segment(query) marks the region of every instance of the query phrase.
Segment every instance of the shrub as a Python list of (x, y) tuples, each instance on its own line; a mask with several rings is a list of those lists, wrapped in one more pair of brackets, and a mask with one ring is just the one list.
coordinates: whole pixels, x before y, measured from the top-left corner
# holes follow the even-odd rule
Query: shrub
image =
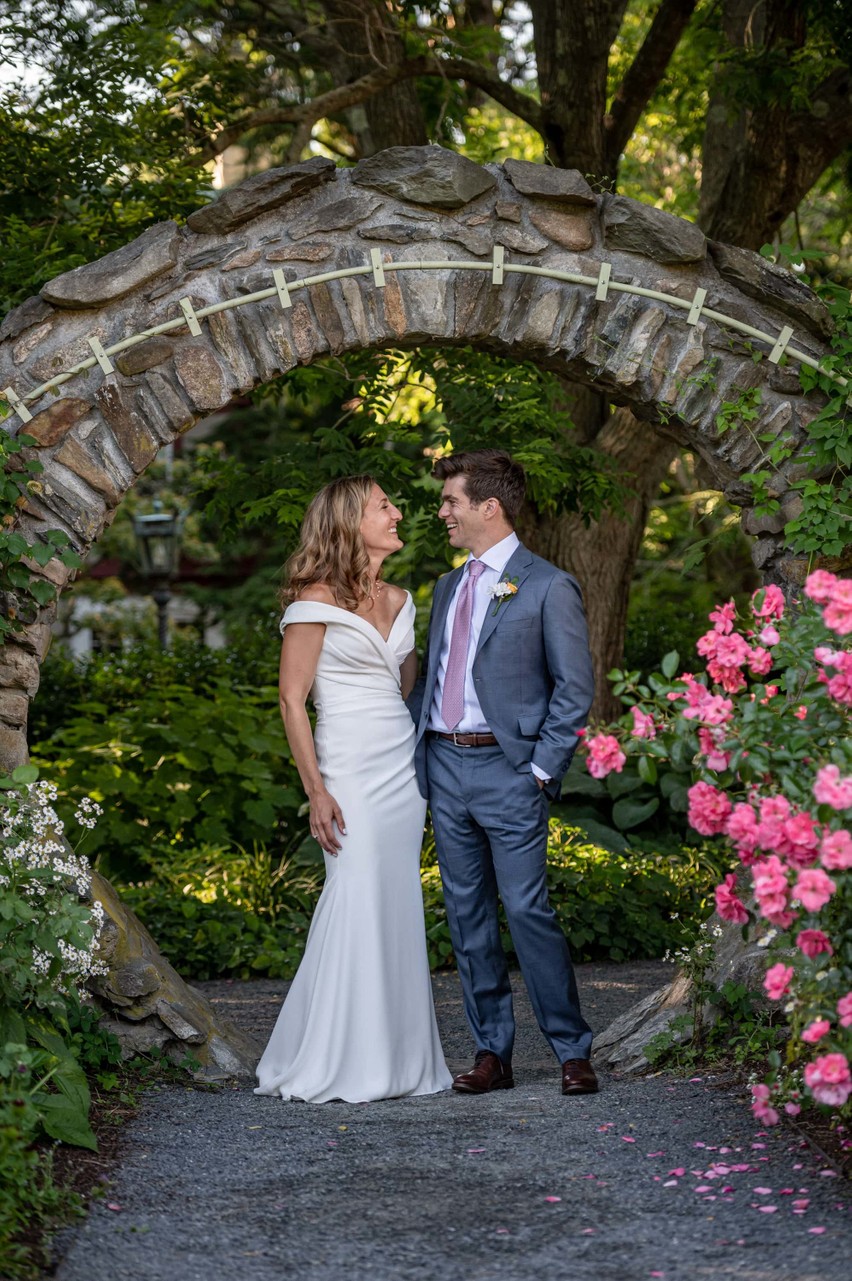
[[(32, 1231), (63, 1205), (64, 1195), (53, 1183), (50, 1156), (32, 1145), (42, 1137), (96, 1149), (96, 1140), (89, 1123), (90, 1093), (85, 1073), (74, 1052), (68, 1021), (69, 1011), (78, 1007), (74, 989), (101, 968), (95, 956), (103, 912), (100, 904), (80, 900), (89, 893), (89, 865), (64, 842), (63, 825), (52, 807), (57, 791), (47, 782), (36, 783), (36, 770), (30, 766), (17, 769), (11, 779), (0, 780), (4, 803), (0, 820), (0, 1122), (0, 1252), (4, 1260), (4, 1277), (31, 1276), (35, 1250)], [(76, 814), (84, 828), (95, 822), (96, 807), (85, 797)], [(30, 1235), (25, 1242), (21, 1235), (25, 1227)]]
[(303, 801), (290, 761), (274, 688), (237, 687), (218, 677), (204, 691), (173, 683), (159, 683), (138, 691), (127, 705), (114, 711), (95, 701), (85, 704), (46, 742), (33, 746), (33, 759), (49, 769), (60, 791), (60, 806), (70, 809), (83, 794), (90, 794), (104, 807), (104, 817), (89, 841), (89, 853), (108, 874), (130, 881), (144, 876), (148, 858), (156, 846), (238, 845), (270, 840), (282, 851), (303, 837), (306, 825), (298, 818)]
[(208, 847), (175, 853), (160, 849), (151, 860), (156, 876), (149, 881), (121, 888), (122, 897), (150, 929), (164, 953), (179, 972), (195, 980), (227, 976), (246, 978), (263, 974), (273, 978), (292, 978), (300, 960), (322, 879), (320, 865), (305, 866), (286, 859), (274, 860), (262, 845), (251, 850)]
[(675, 677), (678, 654), (667, 655), (662, 672), (640, 686), (616, 673), (616, 690), (630, 706), (630, 720), (588, 738), (588, 762), (597, 777), (622, 770), (628, 759), (650, 774), (662, 759), (686, 777), (685, 797), (690, 825), (703, 836), (720, 838), (741, 865), (717, 886), (716, 909), (724, 919), (758, 931), (767, 956), (766, 992), (770, 1000), (782, 1002), (791, 1030), (784, 1073), (777, 1053), (771, 1056), (768, 1080), (753, 1089), (755, 1115), (765, 1123), (776, 1123), (780, 1105), (795, 1114), (805, 1098), (833, 1108), (844, 1108), (852, 1094), (852, 954), (848, 934), (852, 840), (848, 830), (852, 812), (852, 652), (841, 640), (852, 633), (852, 582), (819, 570), (808, 578), (800, 610), (791, 619), (779, 588), (770, 586), (753, 594), (750, 619), (738, 630), (735, 603), (717, 607), (709, 616), (714, 625), (698, 642), (698, 651), (706, 660), (706, 674)]

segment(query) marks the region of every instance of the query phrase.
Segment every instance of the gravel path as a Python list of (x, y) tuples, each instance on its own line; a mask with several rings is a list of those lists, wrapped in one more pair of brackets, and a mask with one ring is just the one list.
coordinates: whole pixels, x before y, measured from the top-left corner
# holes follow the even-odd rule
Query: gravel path
[[(751, 1118), (742, 1090), (709, 1075), (689, 1080), (666, 1074), (638, 1079), (606, 1077), (599, 1095), (563, 1099), (558, 1088), (558, 1071), (517, 982), (519, 1033), (515, 1061), (516, 1089), (478, 1098), (452, 1094), (372, 1104), (309, 1105), (256, 1097), (244, 1086), (211, 1093), (171, 1087), (152, 1092), (125, 1134), (124, 1159), (106, 1201), (96, 1205), (86, 1223), (66, 1236), (57, 1281), (344, 1281), (540, 1281), (632, 1281), (652, 1277), (683, 1281), (736, 1277), (749, 1281), (822, 1281), (847, 1275), (852, 1238), (847, 1211), (848, 1187), (786, 1128), (763, 1133)], [(586, 1016), (597, 1029), (666, 980), (670, 967), (653, 962), (577, 967)], [(286, 985), (261, 981), (202, 985), (231, 1017), (262, 1038), (271, 1030)], [(438, 1017), (450, 1068), (467, 1067), (471, 1051), (455, 975), (435, 978)]]

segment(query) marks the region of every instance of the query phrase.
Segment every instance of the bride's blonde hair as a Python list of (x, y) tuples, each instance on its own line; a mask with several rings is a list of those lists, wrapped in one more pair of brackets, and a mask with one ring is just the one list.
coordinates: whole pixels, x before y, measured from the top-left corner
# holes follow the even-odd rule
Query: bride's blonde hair
[(360, 530), (360, 525), (375, 482), (368, 474), (340, 478), (329, 483), (319, 491), (308, 506), (301, 527), (299, 545), (285, 566), (285, 584), (281, 596), (282, 605), (292, 602), (307, 586), (319, 583), (327, 584), (341, 608), (352, 610), (369, 597), (373, 586), (367, 552)]

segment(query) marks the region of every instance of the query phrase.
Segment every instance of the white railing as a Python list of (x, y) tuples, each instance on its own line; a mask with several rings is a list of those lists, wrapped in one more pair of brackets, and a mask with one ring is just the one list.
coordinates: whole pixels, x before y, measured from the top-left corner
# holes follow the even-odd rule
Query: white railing
[(375, 287), (384, 288), (386, 272), (467, 270), (490, 272), (493, 286), (501, 286), (507, 274), (535, 275), (567, 283), (594, 287), (596, 300), (605, 301), (611, 293), (626, 293), (658, 301), (687, 312), (686, 324), (692, 326), (704, 317), (739, 333), (770, 345), (769, 362), (776, 365), (785, 354), (823, 374), (844, 389), (850, 385), (849, 379), (823, 367), (820, 361), (790, 345), (794, 330), (787, 324), (776, 334), (764, 331), (706, 306), (707, 289), (700, 286), (690, 300), (659, 291), (614, 280), (611, 262), (601, 262), (597, 277), (505, 261), (503, 246), (494, 246), (491, 262), (445, 260), (433, 261), (383, 261), (379, 248), (372, 248), (370, 264), (321, 273), (287, 281), (281, 268), (272, 269), (273, 286), (223, 301), (196, 310), (187, 296), (179, 301), (181, 316), (126, 338), (106, 348), (92, 335), (87, 340), (93, 355), (20, 397), (11, 386), (0, 391), (23, 424), (31, 420), (30, 405), (76, 376), (98, 365), (105, 374), (114, 373), (114, 367), (110, 358), (150, 338), (166, 334), (186, 326), (195, 337), (202, 333), (200, 321), (209, 316), (278, 296), (282, 308), (292, 306), (291, 293), (314, 285), (348, 277), (372, 275)]

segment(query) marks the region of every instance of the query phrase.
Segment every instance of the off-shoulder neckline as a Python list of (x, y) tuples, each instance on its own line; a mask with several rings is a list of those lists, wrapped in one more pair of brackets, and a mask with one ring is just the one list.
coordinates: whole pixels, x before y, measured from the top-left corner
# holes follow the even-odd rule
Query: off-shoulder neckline
[(345, 614), (348, 618), (369, 628), (371, 632), (375, 633), (385, 645), (389, 646), (391, 638), (399, 620), (409, 604), (414, 604), (411, 595), (407, 590), (403, 603), (392, 621), (387, 637), (373, 624), (364, 616), (336, 605), (318, 601), (294, 601), (285, 612), (285, 618), (288, 611), (296, 606), (305, 606), (321, 609), (329, 609)]

